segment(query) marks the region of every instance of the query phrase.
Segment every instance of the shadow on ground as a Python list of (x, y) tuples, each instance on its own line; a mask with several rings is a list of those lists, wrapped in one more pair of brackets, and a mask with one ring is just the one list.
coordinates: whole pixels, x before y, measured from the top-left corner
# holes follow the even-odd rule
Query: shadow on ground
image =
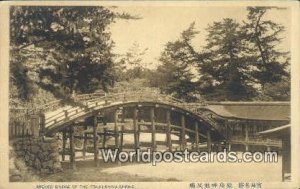
[(69, 182), (73, 181), (80, 182), (143, 182), (174, 181), (179, 181), (178, 179), (172, 178), (165, 179), (153, 177), (148, 177), (140, 176), (136, 174), (135, 175), (129, 174), (125, 172), (113, 173), (112, 174), (104, 172), (105, 169), (120, 167), (128, 165), (133, 165), (133, 163), (124, 163), (120, 164), (116, 163), (108, 163), (100, 162), (97, 168), (93, 160), (86, 160), (84, 161), (76, 161), (76, 169), (74, 170), (70, 168), (70, 164), (67, 162), (62, 162), (63, 172), (58, 173), (50, 175), (44, 175), (40, 176), (40, 180), (38, 181), (45, 182)]

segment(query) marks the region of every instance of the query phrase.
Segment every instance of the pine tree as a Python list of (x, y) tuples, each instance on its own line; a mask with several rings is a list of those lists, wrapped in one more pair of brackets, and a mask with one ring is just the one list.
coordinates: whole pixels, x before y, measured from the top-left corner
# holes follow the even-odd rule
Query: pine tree
[(281, 40), (280, 36), (284, 30), (283, 26), (276, 23), (271, 20), (266, 19), (266, 13), (272, 9), (271, 7), (247, 7), (248, 12), (247, 19), (244, 23), (243, 30), (245, 37), (250, 44), (248, 46), (248, 50), (254, 60), (253, 65), (253, 70), (252, 75), (257, 81), (257, 83), (261, 85), (262, 93), (264, 93), (265, 86), (268, 84), (275, 84), (284, 80), (289, 75), (287, 67), (289, 63), (288, 53), (281, 51), (276, 47), (280, 44)]
[(219, 22), (215, 22), (207, 28), (208, 33), (207, 40), (207, 44), (203, 53), (206, 57), (205, 61), (200, 64), (200, 69), (202, 74), (211, 79), (214, 94), (211, 94), (214, 100), (248, 100), (254, 95), (254, 91), (248, 71), (249, 66), (248, 61), (249, 57), (244, 53), (244, 40), (241, 32), (240, 25), (232, 19), (226, 18)]
[(141, 49), (140, 45), (136, 42), (133, 43), (133, 44), (124, 55), (120, 55), (121, 59), (118, 62), (119, 74), (119, 78), (117, 79), (121, 81), (124, 80), (129, 80), (138, 78), (140, 79), (145, 77), (145, 72), (149, 71), (147, 67), (147, 63), (149, 65), (150, 63), (145, 62), (144, 57), (148, 49), (148, 48)]
[[(52, 93), (59, 98), (68, 98), (75, 93), (83, 93), (92, 92), (98, 89), (107, 90), (108, 87), (114, 84), (114, 68), (111, 50), (113, 43), (107, 30), (108, 26), (117, 17), (129, 19), (130, 15), (124, 14), (117, 15), (103, 7), (56, 7), (16, 6), (11, 8), (10, 14), (11, 30), (10, 29), (11, 41), (11, 73), (12, 77), (11, 83), (18, 85), (26, 90), (30, 89), (23, 86), (29, 86), (30, 83), (35, 83), (40, 87)], [(29, 72), (23, 72), (22, 78), (17, 76), (22, 73), (22, 66)], [(31, 91), (21, 92), (25, 94), (31, 93)], [(23, 79), (26, 83), (22, 82)]]
[(191, 101), (195, 100), (194, 94), (196, 90), (196, 83), (193, 81), (194, 75), (191, 71), (191, 69), (196, 63), (197, 59), (197, 55), (194, 49), (191, 44), (191, 41), (198, 32), (194, 30), (195, 23), (192, 23), (187, 30), (183, 31), (179, 39), (173, 42), (168, 42), (165, 46), (165, 48), (161, 55), (160, 59), (161, 65), (157, 69), (157, 74), (153, 77), (156, 81), (154, 85), (158, 86), (161, 90), (163, 92), (174, 95), (177, 98), (182, 99), (187, 101)]

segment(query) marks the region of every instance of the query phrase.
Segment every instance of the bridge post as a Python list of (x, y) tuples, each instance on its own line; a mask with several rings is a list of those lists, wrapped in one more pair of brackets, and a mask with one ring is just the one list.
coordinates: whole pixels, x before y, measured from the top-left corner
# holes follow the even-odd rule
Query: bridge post
[(232, 131), (232, 135), (234, 136), (235, 135), (235, 131), (236, 125), (234, 122), (232, 125), (231, 123)]
[[(140, 141), (141, 126), (141, 124), (140, 124), (142, 120), (141, 119), (139, 115), (137, 118), (137, 140)], [(141, 113), (141, 109), (138, 109), (138, 113)]]
[(98, 139), (97, 134), (97, 129), (98, 123), (97, 116), (94, 116), (93, 127), (93, 136), (94, 152), (94, 162), (97, 167), (99, 166), (98, 157), (98, 144), (97, 137)]
[(181, 141), (180, 139), (181, 146), (180, 144), (181, 150), (184, 150), (186, 147), (186, 143), (185, 134), (186, 136), (185, 130), (186, 132), (185, 127), (186, 127), (185, 123), (185, 119), (184, 115), (181, 115)]
[(66, 133), (66, 129), (64, 129), (62, 133), (63, 134), (62, 139), (63, 144), (62, 145), (62, 161), (65, 161), (65, 154), (66, 142), (67, 138)]
[(210, 130), (207, 130), (207, 149), (210, 154), (211, 151), (211, 135)]
[(172, 152), (172, 148), (171, 135), (171, 114), (170, 110), (167, 110), (166, 115), (167, 132), (166, 139), (167, 137), (167, 146), (170, 152), (171, 150)]
[(69, 140), (70, 144), (70, 164), (72, 169), (76, 169), (75, 158), (75, 153), (74, 138), (74, 125), (70, 125), (72, 126), (69, 126), (69, 138), (70, 142)]
[(124, 125), (121, 126), (121, 131), (120, 142), (120, 146), (119, 147), (121, 151), (123, 149), (123, 145), (124, 141), (123, 143), (124, 139)]
[(253, 132), (254, 134), (257, 133), (257, 125), (255, 124), (256, 125), (252, 125), (253, 129)]
[(109, 104), (108, 103), (107, 93), (105, 93), (104, 97), (105, 105)]
[(226, 148), (229, 152), (231, 150), (230, 137), (231, 139), (232, 133), (232, 128), (230, 131), (230, 122), (229, 120), (225, 120), (224, 122), (226, 131), (226, 142), (225, 146), (226, 144)]
[(137, 121), (138, 111), (136, 107), (134, 107), (133, 115), (133, 119), (134, 135), (134, 144), (136, 149), (139, 148), (138, 133)]
[[(87, 141), (88, 134), (86, 133), (84, 133), (83, 149), (82, 153), (84, 161), (86, 159), (86, 155)], [(86, 124), (88, 123), (85, 123), (84, 129), (87, 130), (87, 125)]]
[(118, 110), (115, 110), (114, 115), (114, 126), (115, 140), (115, 147), (118, 148), (119, 148), (119, 128), (117, 124), (118, 120)]
[(248, 132), (248, 127), (247, 122), (245, 125), (244, 123), (245, 133), (245, 143), (246, 141), (245, 147), (245, 151), (249, 151), (249, 147), (248, 143), (249, 139)]
[(152, 151), (156, 150), (156, 133), (155, 118), (155, 111), (154, 107), (151, 107), (150, 112), (151, 128), (151, 143)]
[(195, 121), (195, 139), (196, 147), (196, 151), (199, 151), (199, 134), (198, 123), (199, 122)]
[(107, 130), (105, 127), (103, 130), (102, 144), (102, 148), (106, 148), (106, 138)]
[(125, 110), (126, 109), (122, 108), (122, 112), (121, 121), (122, 122), (121, 131), (120, 146), (120, 150), (124, 149), (123, 148), (123, 143), (124, 133), (124, 129), (125, 125), (124, 127), (125, 121)]
[(63, 110), (65, 116), (65, 120), (69, 120), (68, 114), (69, 116), (68, 110)]
[(127, 101), (126, 94), (123, 94), (123, 102), (126, 102)]
[(229, 138), (228, 124), (228, 122), (226, 119), (224, 122), (226, 136), (226, 140), (230, 139)]
[(228, 143), (228, 151), (231, 151), (231, 143)]

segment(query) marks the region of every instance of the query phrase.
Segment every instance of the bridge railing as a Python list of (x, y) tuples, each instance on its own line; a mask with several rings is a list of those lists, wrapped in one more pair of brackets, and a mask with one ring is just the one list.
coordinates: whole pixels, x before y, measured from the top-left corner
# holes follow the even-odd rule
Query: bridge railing
[[(154, 102), (160, 103), (158, 102), (171, 104), (177, 106), (181, 108), (187, 109), (191, 111), (196, 111), (196, 107), (194, 103), (192, 106), (179, 100), (166, 95), (164, 95), (150, 91), (147, 92), (143, 91), (137, 91), (135, 92), (116, 93), (110, 94), (103, 94), (84, 95), (80, 96), (74, 99), (78, 102), (82, 102), (81, 104), (83, 109), (92, 109), (98, 106), (100, 102), (105, 102), (105, 104), (116, 103), (122, 103), (132, 101), (138, 102), (137, 101), (145, 102), (149, 101)], [(75, 111), (80, 114), (83, 110), (82, 109), (74, 108), (74, 106), (70, 106), (67, 108), (65, 108), (61, 111), (59, 111), (55, 114), (51, 114), (51, 116), (47, 117), (46, 124), (49, 124), (50, 121), (57, 122), (66, 119)]]
[[(21, 113), (15, 114), (10, 122), (13, 128), (17, 127), (16, 124), (26, 129), (21, 129), (23, 133), (28, 131), (24, 125), (28, 125), (33, 124), (30, 122), (35, 122), (34, 126), (39, 128), (41, 124), (41, 120), (36, 118), (43, 116), (46, 112), (52, 112), (54, 113), (47, 117), (44, 123), (46, 125), (52, 123), (50, 122), (57, 123), (62, 122), (69, 119), (72, 115), (80, 113), (88, 109), (96, 108), (100, 102), (104, 102), (107, 104), (117, 102), (142, 101), (144, 102), (147, 101), (170, 104), (190, 111), (196, 113), (200, 103), (186, 103), (169, 95), (164, 95), (152, 90), (138, 90), (136, 91), (125, 92), (117, 93), (107, 93), (101, 92), (89, 94), (85, 94), (77, 95), (73, 98), (75, 105), (70, 105), (66, 104), (63, 100), (55, 100), (41, 106), (36, 107), (31, 109), (27, 109)], [(13, 129), (12, 128), (12, 133), (17, 133), (13, 131), (18, 129)], [(33, 131), (35, 129), (29, 129)], [(57, 110), (57, 112), (54, 111)]]

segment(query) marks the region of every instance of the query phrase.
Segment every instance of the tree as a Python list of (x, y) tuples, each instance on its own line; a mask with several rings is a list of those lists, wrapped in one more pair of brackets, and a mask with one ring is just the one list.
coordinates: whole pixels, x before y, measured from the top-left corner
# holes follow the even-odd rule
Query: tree
[(125, 55), (121, 55), (120, 54), (121, 58), (118, 62), (119, 74), (119, 79), (120, 81), (125, 80), (129, 80), (138, 78), (141, 79), (141, 78), (145, 78), (145, 72), (146, 74), (149, 70), (146, 65), (151, 63), (149, 63), (145, 62), (144, 57), (148, 49), (146, 47), (145, 49), (141, 49), (140, 45), (138, 43), (134, 42), (132, 46), (128, 50)]
[(257, 81), (257, 83), (261, 85), (262, 93), (266, 92), (265, 91), (265, 86), (268, 84), (277, 83), (283, 81), (289, 74), (287, 68), (289, 62), (288, 53), (281, 51), (277, 48), (281, 41), (280, 35), (284, 31), (284, 27), (272, 21), (265, 18), (265, 16), (269, 10), (274, 9), (271, 7), (248, 7), (247, 10), (248, 10), (247, 21), (245, 21), (243, 26), (243, 30), (245, 37), (250, 44), (248, 50), (252, 57), (254, 61), (252, 75)]
[(31, 97), (35, 92), (34, 85), (33, 81), (29, 78), (28, 74), (28, 70), (24, 65), (24, 64), (18, 62), (23, 62), (25, 58), (21, 56), (12, 56), (10, 60), (10, 91), (11, 89), (10, 97), (13, 98), (23, 100), (27, 100), (31, 98)]
[(195, 76), (190, 69), (196, 64), (197, 58), (197, 54), (191, 44), (191, 41), (198, 32), (194, 30), (195, 23), (192, 23), (187, 30), (183, 31), (179, 39), (173, 42), (168, 42), (165, 46), (165, 48), (161, 55), (160, 59), (161, 65), (157, 68), (157, 72), (154, 77), (156, 82), (152, 81), (152, 85), (160, 88), (162, 92), (173, 95), (177, 98), (182, 99), (187, 101), (191, 101), (195, 100), (196, 82), (193, 80)]
[(203, 54), (207, 54), (204, 62), (203, 60), (200, 65), (200, 70), (206, 79), (211, 79), (210, 89), (213, 88), (213, 94), (210, 95), (216, 100), (247, 100), (254, 96), (254, 89), (248, 72), (249, 68), (248, 62), (250, 57), (247, 56), (244, 52), (244, 41), (239, 24), (232, 19), (226, 18), (219, 22), (215, 22), (207, 28), (208, 32), (206, 50)]
[[(10, 20), (11, 28), (10, 32), (11, 38), (11, 84), (20, 86), (18, 88), (22, 89), (22, 94), (31, 94), (29, 83), (34, 83), (46, 90), (49, 91), (59, 98), (68, 98), (75, 93), (81, 93), (92, 92), (98, 89), (108, 90), (106, 87), (114, 85), (114, 68), (111, 50), (113, 43), (110, 39), (110, 33), (106, 30), (110, 23), (119, 16), (121, 18), (130, 19), (130, 15), (126, 14), (117, 15), (103, 7), (55, 7), (13, 6), (10, 12), (11, 15)], [(29, 72), (35, 76), (30, 76)]]
[(290, 101), (290, 79), (288, 76), (287, 78), (281, 81), (277, 82), (273, 82), (272, 84), (268, 83), (265, 86), (265, 91), (262, 97), (263, 100), (266, 100), (263, 98), (268, 98), (272, 100), (281, 101)]

